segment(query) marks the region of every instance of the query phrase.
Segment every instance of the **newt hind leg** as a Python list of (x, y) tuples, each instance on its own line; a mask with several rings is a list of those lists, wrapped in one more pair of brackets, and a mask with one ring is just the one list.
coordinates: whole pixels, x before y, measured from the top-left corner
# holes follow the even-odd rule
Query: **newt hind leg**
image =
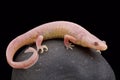
[(45, 45), (41, 45), (41, 44), (43, 41), (43, 36), (41, 34), (36, 40), (36, 45), (38, 53), (40, 49), (41, 53), (45, 52), (43, 51), (48, 51), (48, 47)]

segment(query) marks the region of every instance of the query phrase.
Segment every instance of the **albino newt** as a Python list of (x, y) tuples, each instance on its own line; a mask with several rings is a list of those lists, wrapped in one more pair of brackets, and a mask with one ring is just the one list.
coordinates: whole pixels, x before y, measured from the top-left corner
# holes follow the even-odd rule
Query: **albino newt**
[[(53, 21), (55, 22), (51, 22), (44, 24), (43, 24), (25, 33), (17, 37), (10, 42), (8, 46), (6, 51), (6, 55), (7, 61), (10, 66), (14, 68), (21, 69), (19, 68), (26, 69), (30, 67), (35, 64), (38, 59), (39, 55), (38, 57), (38, 51), (40, 50), (42, 54), (44, 51), (48, 51), (48, 49), (46, 45), (41, 45), (44, 39), (45, 40), (57, 38), (64, 38), (64, 43), (67, 49), (72, 49), (73, 46), (72, 46), (70, 42), (72, 42), (74, 44), (80, 45), (84, 47), (92, 48), (98, 50), (103, 51), (107, 49), (107, 46), (105, 42), (96, 37), (81, 26), (75, 23), (67, 21)], [(28, 59), (20, 62), (13, 61), (13, 58), (17, 50), (22, 47), (29, 44), (30, 44), (35, 42), (36, 44), (37, 50), (31, 47), (26, 50), (25, 52), (33, 52), (32, 56)]]

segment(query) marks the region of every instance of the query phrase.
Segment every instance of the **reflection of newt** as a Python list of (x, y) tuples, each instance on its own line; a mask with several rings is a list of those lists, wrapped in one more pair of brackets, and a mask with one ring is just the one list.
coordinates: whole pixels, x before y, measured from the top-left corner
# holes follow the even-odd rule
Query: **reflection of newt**
[[(71, 22), (65, 21), (54, 21), (56, 22), (52, 22), (41, 25), (21, 35), (16, 38), (15, 39), (11, 41), (7, 48), (6, 53), (7, 60), (10, 66), (12, 66), (14, 68), (21, 68), (26, 69), (30, 67), (37, 61), (39, 56), (37, 55), (39, 54), (37, 54), (40, 49), (42, 54), (45, 51), (43, 50), (47, 51), (48, 49), (46, 45), (41, 45), (42, 41), (44, 40), (56, 38), (64, 38), (64, 43), (67, 49), (72, 49), (72, 45), (69, 42), (69, 41), (75, 44), (80, 45), (84, 47), (87, 47), (102, 51), (106, 50), (107, 49), (107, 45), (102, 41), (93, 35), (85, 29), (79, 25)], [(18, 49), (25, 45), (27, 45), (31, 43), (34, 43), (35, 41), (37, 49), (36, 51), (35, 49), (31, 47), (26, 50), (25, 52), (33, 52), (33, 55), (27, 60), (21, 62), (17, 62), (13, 61), (13, 58), (15, 54)]]

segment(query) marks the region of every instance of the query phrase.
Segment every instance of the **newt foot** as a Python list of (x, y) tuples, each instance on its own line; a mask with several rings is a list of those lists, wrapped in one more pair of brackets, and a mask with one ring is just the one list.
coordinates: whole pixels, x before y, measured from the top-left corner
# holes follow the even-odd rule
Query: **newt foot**
[(101, 54), (101, 51), (99, 50), (97, 50), (95, 51)]
[(74, 45), (71, 44), (73, 43), (69, 43), (66, 47), (68, 49), (74, 50), (73, 49)]
[(48, 51), (48, 47), (45, 45), (41, 45), (43, 46), (37, 47), (37, 51), (38, 53), (40, 49), (40, 53), (43, 53), (44, 51)]

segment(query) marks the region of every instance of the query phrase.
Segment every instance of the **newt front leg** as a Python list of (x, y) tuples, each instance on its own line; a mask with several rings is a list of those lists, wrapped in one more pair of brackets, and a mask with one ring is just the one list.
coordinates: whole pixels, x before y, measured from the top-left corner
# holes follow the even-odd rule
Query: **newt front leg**
[[(74, 48), (71, 48), (75, 46), (71, 44), (76, 42), (76, 38), (75, 38), (72, 36), (68, 35), (64, 35), (64, 43), (67, 49), (72, 49)], [(69, 43), (69, 41), (70, 41), (70, 42)], [(73, 43), (70, 43), (71, 42)]]

